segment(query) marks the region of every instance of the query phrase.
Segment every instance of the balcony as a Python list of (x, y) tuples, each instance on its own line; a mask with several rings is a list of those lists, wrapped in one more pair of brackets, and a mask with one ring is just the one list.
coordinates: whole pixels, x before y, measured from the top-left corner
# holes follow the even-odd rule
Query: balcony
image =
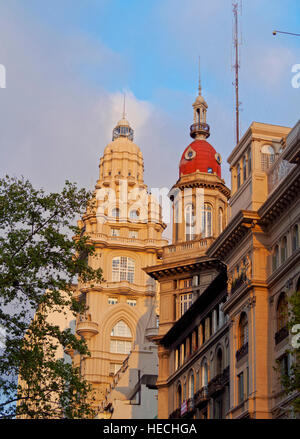
[(210, 133), (210, 128), (208, 124), (201, 122), (197, 122), (199, 123), (195, 123), (190, 126), (190, 136), (193, 138), (195, 138), (197, 134), (203, 134), (209, 137)]
[(184, 254), (185, 252), (189, 257), (190, 253), (190, 252), (195, 251), (199, 252), (199, 250), (205, 251), (210, 247), (214, 240), (214, 238), (211, 237), (207, 238), (203, 238), (199, 240), (194, 240), (167, 246), (163, 248), (163, 257), (165, 258), (178, 257), (178, 253)]
[(215, 376), (208, 384), (208, 395), (209, 397), (223, 390), (225, 386), (229, 381), (229, 366), (227, 366), (223, 371), (223, 372)]
[(196, 407), (197, 407), (208, 402), (209, 399), (208, 394), (208, 390), (207, 386), (205, 386), (198, 390), (194, 396), (194, 403)]
[(241, 347), (241, 348), (236, 351), (236, 361), (240, 361), (242, 358), (248, 354), (248, 342), (246, 343), (242, 346)]
[(245, 272), (243, 271), (240, 276), (236, 279), (233, 280), (231, 288), (231, 294), (232, 294), (242, 285), (247, 281), (247, 277)]
[(289, 333), (287, 326), (285, 326), (280, 329), (280, 330), (275, 333), (275, 342), (276, 346), (278, 344), (287, 337), (288, 337)]
[(86, 314), (82, 316), (81, 315), (77, 322), (76, 333), (80, 336), (81, 336), (87, 340), (88, 340), (93, 336), (98, 334), (99, 332), (98, 327), (98, 323), (94, 322), (91, 321), (91, 316), (90, 314)]

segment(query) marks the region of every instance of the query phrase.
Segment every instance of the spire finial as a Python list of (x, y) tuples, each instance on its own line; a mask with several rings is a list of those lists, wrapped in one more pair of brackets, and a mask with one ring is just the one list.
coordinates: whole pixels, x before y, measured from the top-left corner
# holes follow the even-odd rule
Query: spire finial
[(124, 92), (123, 107), (123, 119), (125, 119), (126, 113), (125, 112), (126, 98), (125, 92)]
[(199, 73), (198, 71), (199, 77), (198, 88), (199, 96), (201, 96), (202, 89), (201, 84), (201, 80), (200, 65), (200, 55), (199, 57), (199, 67), (198, 65)]

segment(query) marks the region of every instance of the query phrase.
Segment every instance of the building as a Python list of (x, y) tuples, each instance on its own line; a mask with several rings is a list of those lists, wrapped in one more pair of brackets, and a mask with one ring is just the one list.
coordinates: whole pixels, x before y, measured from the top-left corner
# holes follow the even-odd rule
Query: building
[(299, 164), (300, 144), (300, 121), (293, 129), (260, 123), (253, 123), (229, 157), (232, 179), (232, 194), (229, 204), (230, 214), (228, 226), (208, 250), (207, 255), (219, 258), (228, 266), (229, 289), (227, 301), (223, 308), (230, 321), (230, 408), (226, 416), (230, 418), (249, 417), (254, 418), (279, 418), (291, 416), (289, 404), (291, 398), (284, 395), (280, 382), (280, 374), (276, 367), (279, 361), (283, 370), (288, 372), (292, 358), (286, 353), (290, 340), (286, 325), (287, 313), (287, 297), (290, 293), (300, 290), (300, 259), (299, 238), (300, 216), (300, 168)]
[[(162, 247), (168, 242), (161, 237), (166, 225), (162, 222), (159, 206), (148, 192), (143, 180), (143, 157), (139, 147), (133, 141), (133, 131), (124, 115), (113, 131), (113, 140), (106, 147), (99, 166), (100, 174), (94, 192), (95, 203), (88, 210), (79, 223), (82, 232), (95, 246), (96, 252), (89, 262), (92, 268), (102, 268), (104, 280), (101, 284), (89, 283), (79, 283), (76, 297), (87, 305), (89, 311), (76, 322), (76, 334), (86, 339), (91, 356), (83, 358), (73, 353), (73, 364), (80, 366), (82, 375), (93, 386), (95, 397), (94, 405), (100, 416), (125, 418), (136, 417), (156, 417), (157, 411), (156, 390), (153, 385), (157, 375), (157, 347), (149, 337), (157, 332), (157, 300), (155, 283), (142, 269), (145, 265), (156, 265), (162, 253)], [(145, 390), (142, 404), (137, 402), (134, 390), (139, 384)], [(118, 388), (112, 405), (108, 399), (110, 391), (115, 387), (118, 380)], [(149, 399), (149, 391), (153, 395)]]
[[(292, 128), (253, 122), (229, 157), (232, 180), (231, 194), (221, 179), (220, 158), (211, 145), (205, 140), (209, 134), (206, 116), (207, 105), (200, 91), (194, 106), (194, 123), (191, 127), (191, 135), (196, 140), (184, 150), (179, 166), (180, 178), (169, 193), (174, 205), (173, 244), (163, 249), (162, 264), (145, 268), (146, 272), (160, 282), (160, 311), (159, 334), (155, 339), (159, 346), (158, 405), (158, 417), (235, 418), (280, 418), (293, 416), (289, 407), (293, 396), (285, 397), (280, 380), (280, 369), (288, 373), (292, 359), (286, 352), (290, 340), (287, 328), (287, 296), (294, 291), (300, 291), (300, 261), (299, 238), (300, 216), (300, 169), (299, 162), (300, 140), (300, 121)], [(227, 289), (224, 283), (223, 266), (227, 269)]]
[[(221, 157), (206, 140), (210, 134), (209, 126), (206, 121), (207, 105), (201, 93), (201, 87), (199, 83), (199, 93), (193, 105), (194, 121), (190, 128), (190, 135), (194, 140), (183, 152), (179, 166), (179, 179), (170, 191), (170, 197), (173, 203), (173, 243), (163, 249), (162, 259), (159, 265), (144, 268), (147, 273), (160, 283), (160, 309), (159, 332), (155, 339), (159, 344), (159, 373), (157, 382), (158, 392), (158, 418), (168, 418), (172, 412), (176, 417), (184, 405), (184, 413), (194, 413), (197, 405), (192, 405), (194, 392), (203, 388), (206, 393), (208, 379), (216, 376), (214, 372), (208, 370), (212, 362), (212, 356), (221, 356), (222, 372), (218, 369), (217, 374), (222, 373), (225, 367), (226, 335), (228, 331), (222, 309), (226, 296), (225, 280), (226, 268), (222, 261), (214, 257), (208, 257), (206, 252), (227, 225), (227, 201), (231, 193), (221, 176)], [(210, 406), (196, 412), (202, 417), (207, 417), (214, 409)], [(219, 414), (222, 415), (221, 398), (219, 402)], [(214, 285), (213, 294), (209, 285)], [(220, 290), (215, 290), (216, 284)]]

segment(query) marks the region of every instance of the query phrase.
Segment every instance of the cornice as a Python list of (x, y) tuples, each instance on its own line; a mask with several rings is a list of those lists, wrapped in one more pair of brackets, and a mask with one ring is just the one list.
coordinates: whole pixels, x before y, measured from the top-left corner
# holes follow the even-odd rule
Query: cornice
[(240, 210), (230, 222), (225, 229), (214, 242), (207, 251), (207, 255), (210, 257), (214, 257), (219, 259), (224, 260), (231, 251), (241, 240), (244, 235), (252, 228), (257, 224), (260, 219), (260, 217), (257, 212), (253, 211)]

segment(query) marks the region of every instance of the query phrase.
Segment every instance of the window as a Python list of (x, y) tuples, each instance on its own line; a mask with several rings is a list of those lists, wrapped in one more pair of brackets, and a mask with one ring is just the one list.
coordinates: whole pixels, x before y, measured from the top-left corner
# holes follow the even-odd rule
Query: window
[(216, 363), (216, 375), (218, 375), (222, 373), (223, 369), (223, 357), (221, 348), (219, 348), (217, 352)]
[(130, 230), (129, 233), (129, 238), (133, 239), (137, 239), (138, 237), (138, 231), (136, 230)]
[(246, 313), (243, 312), (240, 319), (239, 326), (239, 348), (240, 348), (246, 344), (247, 342), (248, 344), (248, 321)]
[(180, 315), (182, 316), (192, 304), (193, 294), (194, 293), (190, 293), (186, 294), (182, 294), (180, 297)]
[(287, 258), (287, 239), (288, 238), (284, 237), (281, 242), (281, 263), (284, 263)]
[(111, 337), (113, 337), (110, 341), (110, 352), (115, 353), (125, 354), (129, 354), (131, 349), (132, 342), (130, 339), (132, 338), (132, 334), (130, 329), (127, 325), (123, 320), (121, 320), (112, 328), (111, 333)]
[(189, 375), (188, 388), (188, 394), (189, 398), (193, 398), (194, 394), (194, 376), (193, 372)]
[(136, 305), (136, 300), (130, 299), (128, 299), (127, 302), (128, 305), (132, 307), (135, 307)]
[(193, 283), (192, 279), (185, 279), (183, 283), (185, 289), (186, 288), (192, 287)]
[(202, 364), (202, 387), (207, 386), (208, 382), (208, 367), (206, 359), (205, 359)]
[(117, 218), (119, 218), (120, 214), (120, 212), (119, 208), (116, 208), (112, 209), (112, 217)]
[(252, 166), (251, 153), (251, 147), (248, 151), (248, 175), (250, 175), (252, 170)]
[(117, 363), (110, 363), (110, 375), (115, 375), (119, 370), (121, 366), (121, 364)]
[(274, 162), (275, 160), (275, 155), (273, 147), (269, 145), (264, 145), (261, 150), (261, 167), (262, 171), (265, 171), (269, 169)]
[(195, 238), (194, 233), (195, 218), (194, 217), (194, 208), (192, 204), (188, 204), (186, 208), (185, 213), (186, 234), (186, 241), (192, 240)]
[(244, 400), (244, 374), (243, 372), (238, 375), (238, 404), (242, 403)]
[(214, 418), (217, 419), (222, 419), (222, 398), (219, 398), (214, 401)]
[(237, 188), (239, 188), (241, 184), (241, 175), (240, 175), (241, 173), (240, 164), (238, 164), (237, 169)]
[(293, 252), (297, 250), (299, 246), (299, 236), (298, 225), (296, 225), (293, 227), (292, 234), (292, 250)]
[(131, 210), (130, 213), (130, 219), (132, 219), (137, 220), (139, 216), (139, 212), (136, 210)]
[(222, 233), (223, 229), (223, 212), (222, 208), (219, 208), (219, 233)]
[(177, 407), (179, 408), (181, 407), (182, 399), (182, 388), (180, 383), (177, 388)]
[(174, 217), (175, 223), (175, 241), (178, 241), (179, 233), (179, 206), (177, 201), (174, 208), (174, 213), (175, 219)]
[(112, 328), (111, 332), (111, 336), (132, 338), (132, 336), (130, 328), (127, 325), (123, 320), (121, 320)]
[(273, 251), (273, 271), (275, 271), (279, 266), (279, 247), (280, 246), (276, 245)]
[(120, 256), (122, 257), (117, 257), (113, 258), (112, 263), (112, 281), (114, 282), (127, 281), (131, 283), (135, 282), (134, 281), (134, 276), (135, 264), (134, 260), (128, 257)]
[(114, 305), (118, 303), (118, 299), (116, 298), (110, 298), (112, 297), (108, 298), (108, 304), (110, 305)]
[[(280, 367), (280, 377), (281, 379), (290, 375), (290, 358), (289, 354), (285, 354), (279, 359)], [(282, 384), (282, 388), (284, 388), (283, 383)]]
[(118, 229), (112, 228), (111, 231), (111, 236), (116, 237), (118, 237), (120, 234), (120, 230)]
[(204, 237), (208, 237), (212, 236), (212, 208), (209, 203), (205, 203), (204, 206), (202, 214), (202, 232)]
[(243, 161), (243, 181), (245, 181), (247, 177), (247, 169), (246, 156), (244, 156)]
[(281, 330), (282, 328), (286, 327), (288, 318), (288, 306), (285, 293), (281, 293), (277, 306), (276, 314), (277, 318), (277, 331)]
[(131, 350), (131, 343), (130, 341), (118, 340), (111, 340), (110, 343), (110, 352), (113, 353), (125, 354), (129, 354)]

